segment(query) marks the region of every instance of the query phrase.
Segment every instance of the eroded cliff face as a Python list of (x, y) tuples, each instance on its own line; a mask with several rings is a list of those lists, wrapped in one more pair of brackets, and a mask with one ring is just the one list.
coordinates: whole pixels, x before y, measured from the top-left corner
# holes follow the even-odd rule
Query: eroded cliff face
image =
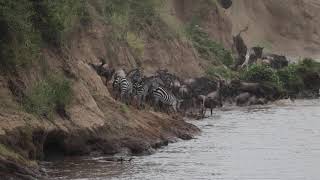
[[(25, 111), (19, 103), (20, 94), (33, 84), (43, 78), (42, 67), (41, 63), (34, 66), (29, 70), (21, 70), (13, 75), (0, 75), (0, 163), (6, 171), (0, 174), (14, 174), (17, 169), (22, 173), (33, 176), (40, 173), (21, 169), (23, 167), (38, 167), (34, 160), (43, 159), (55, 153), (61, 153), (65, 155), (86, 154), (94, 152), (113, 154), (127, 149), (133, 153), (144, 153), (149, 151), (151, 147), (156, 148), (169, 142), (176, 138), (188, 139), (199, 132), (196, 127), (187, 123), (180, 118), (154, 112), (148, 109), (140, 111), (134, 108), (129, 108), (118, 102), (111, 96), (110, 85), (90, 67), (89, 63), (100, 64), (100, 58), (105, 58), (108, 64), (117, 68), (121, 67), (127, 70), (139, 66), (143, 67), (145, 74), (149, 75), (160, 68), (165, 68), (184, 78), (202, 76), (208, 62), (200, 58), (191, 41), (185, 38), (177, 37), (164, 40), (142, 33), (142, 37), (145, 43), (143, 57), (137, 58), (126, 43), (115, 41), (110, 38), (112, 27), (101, 21), (97, 18), (93, 18), (90, 26), (77, 28), (70, 34), (68, 47), (61, 51), (51, 48), (42, 48), (42, 55), (45, 62), (46, 70), (56, 74), (62, 74), (71, 81), (73, 95), (71, 103), (66, 107), (67, 118), (55, 114), (53, 119), (40, 118)], [(231, 7), (227, 9), (206, 0), (197, 1), (191, 0), (167, 0), (166, 11), (173, 20), (172, 25), (177, 24), (185, 28), (199, 12), (203, 13), (199, 25), (214, 40), (222, 44), (226, 49), (232, 49), (232, 37), (248, 26), (248, 30), (241, 34), (249, 46), (261, 45), (270, 51), (294, 57), (302, 57), (306, 56), (319, 57), (320, 44), (318, 43), (320, 30), (319, 16), (320, 4), (315, 0), (240, 0), (234, 1)], [(98, 17), (96, 10), (90, 6), (91, 13)], [(15, 167), (8, 165), (8, 161), (21, 166)], [(52, 147), (57, 152), (51, 152)]]
[(281, 1), (273, 0), (237, 0), (239, 1), (234, 1), (232, 6), (229, 10), (230, 18), (232, 22), (233, 28), (232, 27), (233, 34), (237, 34), (239, 31), (248, 27), (248, 30), (242, 34), (246, 43), (250, 46), (260, 45), (265, 47), (265, 50), (289, 56), (295, 59), (302, 57), (308, 57), (319, 58), (320, 54), (319, 50), (320, 46), (319, 42), (320, 38), (320, 29), (319, 20), (320, 16), (319, 12), (320, 8), (320, 3), (316, 0), (285, 0)]

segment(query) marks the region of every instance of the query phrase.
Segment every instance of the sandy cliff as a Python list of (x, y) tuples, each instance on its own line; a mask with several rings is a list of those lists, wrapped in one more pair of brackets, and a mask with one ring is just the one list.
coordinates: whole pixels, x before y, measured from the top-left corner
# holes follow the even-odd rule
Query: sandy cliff
[[(176, 138), (189, 139), (200, 131), (196, 127), (183, 121), (180, 117), (175, 117), (153, 112), (148, 109), (141, 111), (123, 105), (112, 98), (111, 92), (105, 84), (105, 80), (98, 76), (88, 63), (99, 63), (99, 58), (106, 58), (109, 64), (115, 67), (122, 67), (128, 70), (139, 65), (144, 68), (145, 74), (150, 74), (160, 68), (166, 68), (182, 77), (194, 77), (203, 75), (207, 62), (200, 58), (192, 44), (188, 39), (175, 37), (169, 40), (160, 40), (145, 33), (142, 37), (145, 42), (145, 46), (143, 56), (139, 58), (135, 57), (127, 44), (110, 40), (111, 29), (113, 28), (102, 22), (96, 17), (87, 28), (77, 28), (70, 34), (68, 47), (62, 51), (51, 48), (42, 48), (42, 54), (45, 60), (46, 70), (56, 74), (62, 74), (71, 81), (73, 95), (71, 103), (67, 106), (66, 111), (68, 118), (61, 117), (56, 113), (51, 121), (26, 112), (19, 103), (19, 94), (43, 78), (41, 64), (36, 65), (29, 70), (21, 70), (12, 75), (0, 75), (0, 167), (5, 170), (0, 175), (20, 176), (19, 172), (28, 175), (21, 177), (26, 179), (31, 176), (38, 174), (36, 161), (55, 154), (72, 155), (86, 154), (94, 152), (113, 154), (128, 148), (132, 153), (144, 153), (149, 152), (151, 147), (155, 148), (168, 143)], [(232, 36), (248, 26), (248, 30), (242, 34), (246, 43), (250, 46), (261, 45), (269, 51), (287, 55), (291, 57), (303, 57), (307, 56), (320, 58), (320, 3), (316, 0), (235, 0), (230, 9), (224, 9), (205, 0), (198, 1), (190, 0), (167, 0), (166, 10), (174, 24), (184, 26), (188, 24), (199, 10), (207, 9), (199, 24), (209, 35), (213, 39), (229, 50), (232, 46)], [(90, 6), (91, 12), (97, 17), (97, 11)], [(33, 167), (32, 170), (23, 167)]]

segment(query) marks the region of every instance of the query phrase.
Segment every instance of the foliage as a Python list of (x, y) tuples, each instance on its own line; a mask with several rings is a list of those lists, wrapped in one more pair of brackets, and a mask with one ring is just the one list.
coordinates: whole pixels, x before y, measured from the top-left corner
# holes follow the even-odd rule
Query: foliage
[(51, 44), (56, 46), (60, 46), (64, 38), (64, 35), (72, 28), (75, 23), (75, 20), (79, 15), (84, 16), (86, 12), (83, 12), (86, 1), (84, 0), (78, 1), (80, 0), (67, 0), (69, 1), (61, 0), (54, 0), (56, 1), (48, 0), (32, 0), (32, 2), (35, 13), (33, 17), (34, 24), (41, 34), (42, 39)]
[(298, 63), (298, 67), (297, 71), (300, 73), (311, 72), (315, 72), (320, 73), (320, 63), (310, 58), (306, 58), (304, 59)]
[(287, 67), (280, 70), (277, 73), (284, 86), (288, 91), (297, 93), (306, 89), (310, 86), (310, 87), (315, 86), (315, 84), (307, 86), (310, 82), (306, 82), (306, 76), (313, 73), (320, 73), (320, 63), (317, 62), (312, 59), (308, 58), (305, 59), (296, 64), (291, 64)]
[(61, 76), (51, 76), (39, 82), (32, 88), (28, 92), (23, 104), (25, 108), (28, 112), (36, 114), (36, 115), (48, 118), (52, 118), (53, 114), (59, 108), (63, 108), (68, 105), (71, 100), (72, 94), (71, 85), (69, 81), (65, 79)]
[(165, 39), (166, 37), (170, 37), (170, 29), (166, 23), (162, 20), (160, 12), (158, 9), (163, 5), (163, 1), (155, 0), (130, 0), (126, 1), (120, 0), (109, 0), (105, 2), (105, 15), (108, 21), (114, 28), (113, 34), (120, 40), (125, 40), (129, 31), (138, 35), (142, 32), (146, 32), (146, 34), (154, 38), (161, 39)]
[(269, 66), (265, 65), (253, 64), (247, 69), (241, 72), (240, 75), (241, 79), (246, 80), (244, 81), (258, 82), (263, 83), (268, 82), (266, 83), (271, 83), (279, 87), (282, 87), (281, 82), (275, 70), (273, 69)]
[[(160, 19), (167, 25), (163, 27), (166, 28), (167, 28), (168, 31), (175, 37), (182, 40), (187, 40), (186, 35), (185, 29), (183, 24), (178, 18), (176, 15), (171, 13), (172, 6), (171, 3), (163, 3), (158, 5), (157, 4), (156, 10), (159, 15)], [(159, 2), (161, 2), (160, 0)]]
[(129, 109), (127, 105), (123, 104), (121, 104), (120, 107), (120, 111), (125, 114), (127, 114), (129, 111)]
[(87, 0), (79, 0), (79, 5), (77, 9), (76, 8), (77, 15), (79, 18), (81, 25), (85, 26), (89, 25), (92, 19), (92, 18), (89, 12), (88, 7), (89, 5)]
[(14, 70), (18, 67), (23, 67), (30, 64), (35, 59), (37, 59), (39, 51), (39, 39), (31, 21), (34, 14), (31, 3), (27, 0), (11, 1), (13, 0), (1, 0), (0, 3), (0, 61), (0, 67), (2, 71), (10, 71)]
[(71, 0), (67, 1), (63, 0), (57, 0), (53, 1), (49, 0), (19, 0), (15, 1), (9, 0), (0, 0), (0, 7), (0, 69), (10, 72), (15, 70), (19, 67), (24, 67), (31, 64), (35, 60), (39, 59), (40, 49), (44, 43), (43, 41), (52, 45), (61, 46), (67, 32), (69, 32), (76, 23), (78, 18), (83, 23), (87, 22), (89, 17), (88, 12), (86, 10), (87, 0)]
[(277, 74), (285, 89), (286, 89), (289, 91), (298, 92), (304, 89), (304, 84), (303, 79), (299, 75), (297, 69), (298, 71), (298, 66), (293, 64), (290, 64), (288, 67), (278, 70)]
[(216, 77), (217, 75), (223, 77), (225, 79), (230, 80), (236, 78), (238, 75), (238, 73), (224, 66), (210, 66), (206, 71), (206, 75), (209, 77)]
[(231, 66), (233, 63), (233, 58), (230, 52), (227, 50), (220, 44), (210, 39), (209, 35), (203, 30), (201, 28), (196, 22), (196, 20), (193, 21), (187, 28), (186, 30), (187, 34), (195, 47), (202, 58), (209, 60), (217, 60), (227, 66)]
[(137, 33), (143, 30), (146, 25), (150, 25), (153, 23), (156, 16), (155, 9), (155, 3), (158, 1), (152, 0), (131, 0), (127, 1), (119, 0), (107, 0), (106, 3), (106, 16), (115, 27), (120, 31), (125, 31), (125, 32), (122, 32), (122, 37), (125, 38), (126, 30), (127, 31), (132, 31)]

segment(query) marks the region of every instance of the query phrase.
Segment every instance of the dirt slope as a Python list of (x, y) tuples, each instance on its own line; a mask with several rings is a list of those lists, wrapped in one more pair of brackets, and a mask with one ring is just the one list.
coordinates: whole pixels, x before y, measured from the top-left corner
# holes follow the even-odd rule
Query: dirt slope
[(305, 57), (307, 56), (316, 58), (320, 58), (320, 2), (316, 0), (240, 0), (236, 0), (228, 11), (233, 26), (232, 30), (233, 34), (237, 34), (242, 29), (244, 29), (247, 25), (249, 30), (242, 34), (246, 42), (250, 46), (261, 45), (267, 47), (267, 50), (297, 58), (298, 57)]
[[(77, 154), (85, 154), (98, 151), (111, 154), (127, 149), (135, 153), (149, 152), (151, 146), (155, 148), (165, 144), (177, 137), (184, 139), (190, 138), (199, 131), (196, 127), (189, 124), (178, 117), (173, 117), (147, 110), (141, 111), (131, 108), (127, 108), (112, 98), (109, 90), (105, 85), (105, 80), (98, 76), (88, 63), (99, 63), (99, 58), (105, 58), (110, 65), (118, 68), (122, 67), (128, 70), (139, 65), (144, 68), (146, 74), (150, 74), (160, 68), (166, 68), (182, 77), (193, 77), (203, 75), (207, 62), (201, 59), (188, 39), (175, 38), (168, 40), (160, 40), (146, 35), (142, 37), (145, 43), (144, 52), (142, 58), (135, 58), (128, 45), (110, 40), (110, 32), (112, 28), (97, 18), (93, 18), (91, 25), (85, 28), (75, 28), (69, 38), (68, 48), (61, 51), (51, 48), (42, 50), (49, 71), (53, 73), (61, 73), (72, 82), (73, 98), (71, 104), (65, 109), (70, 119), (65, 119), (55, 115), (54, 120), (43, 119), (25, 112), (17, 101), (17, 92), (12, 91), (12, 83), (24, 88), (28, 88), (42, 79), (41, 69), (39, 64), (28, 71), (20, 71), (16, 74), (8, 76), (0, 75), (0, 167), (7, 168), (5, 173), (13, 174), (23, 166), (38, 166), (33, 161), (50, 155), (50, 147), (59, 147), (59, 150), (68, 155)], [(168, 0), (166, 10), (174, 24), (186, 26), (199, 11), (205, 12), (199, 25), (207, 32), (212, 39), (224, 45), (228, 49), (232, 48), (232, 36), (248, 26), (248, 30), (242, 34), (248, 46), (262, 45), (269, 51), (291, 56), (295, 58), (307, 56), (320, 58), (320, 3), (316, 0), (234, 0), (232, 7), (226, 10), (211, 3), (217, 1), (202, 0)], [(7, 160), (14, 162), (18, 167), (7, 166)], [(26, 173), (32, 176), (39, 173), (22, 170), (21, 173)], [(97, 12), (91, 7), (92, 13), (97, 17)], [(4, 174), (0, 171), (0, 176)]]

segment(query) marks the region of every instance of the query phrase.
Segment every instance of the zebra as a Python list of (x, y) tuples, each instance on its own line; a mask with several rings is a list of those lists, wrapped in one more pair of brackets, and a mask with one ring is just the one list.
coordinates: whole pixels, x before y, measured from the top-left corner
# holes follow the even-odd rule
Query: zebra
[[(112, 86), (113, 86), (113, 90), (117, 92), (119, 94), (120, 92), (120, 101), (124, 101), (128, 104), (132, 94), (133, 86), (131, 82), (127, 78), (119, 76), (116, 76), (114, 79)], [(124, 99), (125, 98), (127, 99)]]
[(157, 83), (158, 82), (153, 82), (148, 79), (140, 82), (138, 82), (133, 84), (133, 94), (137, 101), (138, 108), (140, 108), (144, 106), (144, 104), (143, 103), (147, 101), (148, 98), (150, 100), (151, 95), (152, 97), (152, 89), (159, 86)]
[(145, 99), (145, 98), (147, 94), (147, 87), (142, 83), (144, 82), (137, 82), (133, 84), (133, 95), (135, 98), (136, 99), (138, 108), (142, 107), (142, 104)]
[(167, 91), (163, 88), (159, 86), (160, 87), (155, 88), (152, 90), (152, 94), (154, 99), (154, 104), (159, 107), (160, 104), (158, 103), (163, 103), (161, 104), (166, 105), (173, 108), (174, 112), (177, 112), (177, 109), (179, 109), (180, 103), (182, 101), (180, 101), (171, 93)]

